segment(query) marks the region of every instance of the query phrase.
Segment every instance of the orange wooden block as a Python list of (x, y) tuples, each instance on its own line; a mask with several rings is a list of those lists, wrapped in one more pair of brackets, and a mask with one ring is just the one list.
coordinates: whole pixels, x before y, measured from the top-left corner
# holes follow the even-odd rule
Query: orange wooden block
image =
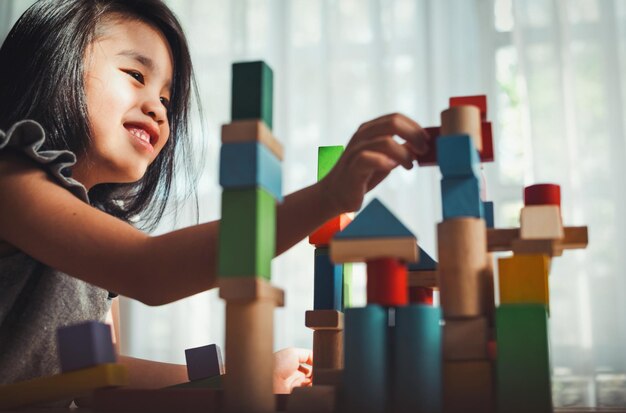
[(550, 263), (550, 259), (545, 255), (513, 255), (515, 256), (504, 258), (500, 258), (498, 262), (499, 268), (499, 278), (500, 300), (500, 304), (531, 303), (549, 305), (549, 294), (548, 279)]
[(336, 233), (343, 230), (353, 220), (352, 214), (346, 214), (344, 213), (330, 220), (325, 223), (309, 236), (309, 243), (318, 247), (329, 245), (332, 238)]

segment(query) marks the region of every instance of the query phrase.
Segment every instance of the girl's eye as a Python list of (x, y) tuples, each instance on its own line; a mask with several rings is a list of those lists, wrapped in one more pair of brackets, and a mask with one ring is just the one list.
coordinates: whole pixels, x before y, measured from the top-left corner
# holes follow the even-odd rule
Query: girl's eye
[(142, 84), (144, 84), (145, 83), (144, 76), (139, 72), (131, 70), (125, 72)]
[(167, 98), (161, 97), (160, 100), (164, 107), (168, 110), (170, 109), (170, 102)]

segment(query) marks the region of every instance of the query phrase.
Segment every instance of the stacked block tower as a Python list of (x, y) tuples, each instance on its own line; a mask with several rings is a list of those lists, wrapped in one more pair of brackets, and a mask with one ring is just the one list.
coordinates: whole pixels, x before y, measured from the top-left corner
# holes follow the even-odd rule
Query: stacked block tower
[(224, 412), (272, 412), (276, 409), (272, 386), (273, 370), (273, 313), (276, 306), (283, 306), (284, 292), (271, 285), (271, 262), (276, 250), (276, 203), (282, 201), (281, 173), (282, 147), (272, 134), (273, 73), (265, 62), (234, 63), (232, 70), (232, 122), (223, 126), (220, 166), (220, 183), (223, 188), (222, 203), (222, 218), (220, 226), (218, 268), (220, 295), (226, 302), (226, 333), (225, 352), (227, 373), (224, 379)]

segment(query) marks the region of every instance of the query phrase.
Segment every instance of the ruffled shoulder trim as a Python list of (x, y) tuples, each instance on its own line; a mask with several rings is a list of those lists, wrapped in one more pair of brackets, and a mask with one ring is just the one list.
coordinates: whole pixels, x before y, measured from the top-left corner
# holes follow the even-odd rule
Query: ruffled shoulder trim
[(40, 150), (45, 140), (45, 132), (42, 126), (38, 122), (31, 120), (24, 120), (14, 124), (6, 133), (0, 130), (0, 150), (6, 147), (14, 148), (24, 153), (39, 164), (43, 165), (50, 174), (63, 186), (84, 202), (89, 203), (89, 200), (86, 188), (82, 184), (71, 177), (71, 168), (76, 162), (76, 157), (73, 152), (66, 150)]

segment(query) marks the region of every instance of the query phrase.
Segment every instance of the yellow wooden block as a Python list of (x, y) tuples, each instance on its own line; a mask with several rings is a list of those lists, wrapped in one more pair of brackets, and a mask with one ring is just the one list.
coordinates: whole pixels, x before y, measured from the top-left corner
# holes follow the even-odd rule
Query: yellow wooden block
[(523, 303), (535, 303), (549, 305), (549, 294), (548, 279), (550, 263), (550, 259), (545, 255), (528, 255), (524, 254), (505, 258), (500, 258), (498, 262), (499, 266), (499, 277), (500, 299), (500, 304)]
[(520, 221), (521, 226), (520, 233), (520, 238), (525, 239), (564, 239), (564, 230), (561, 217), (560, 207), (555, 205), (533, 205), (522, 207)]
[(100, 388), (119, 386), (124, 386), (128, 384), (128, 380), (126, 368), (119, 364), (103, 364), (98, 366), (31, 380), (7, 385), (0, 386), (0, 409), (8, 409), (42, 403), (74, 398), (91, 392)]

